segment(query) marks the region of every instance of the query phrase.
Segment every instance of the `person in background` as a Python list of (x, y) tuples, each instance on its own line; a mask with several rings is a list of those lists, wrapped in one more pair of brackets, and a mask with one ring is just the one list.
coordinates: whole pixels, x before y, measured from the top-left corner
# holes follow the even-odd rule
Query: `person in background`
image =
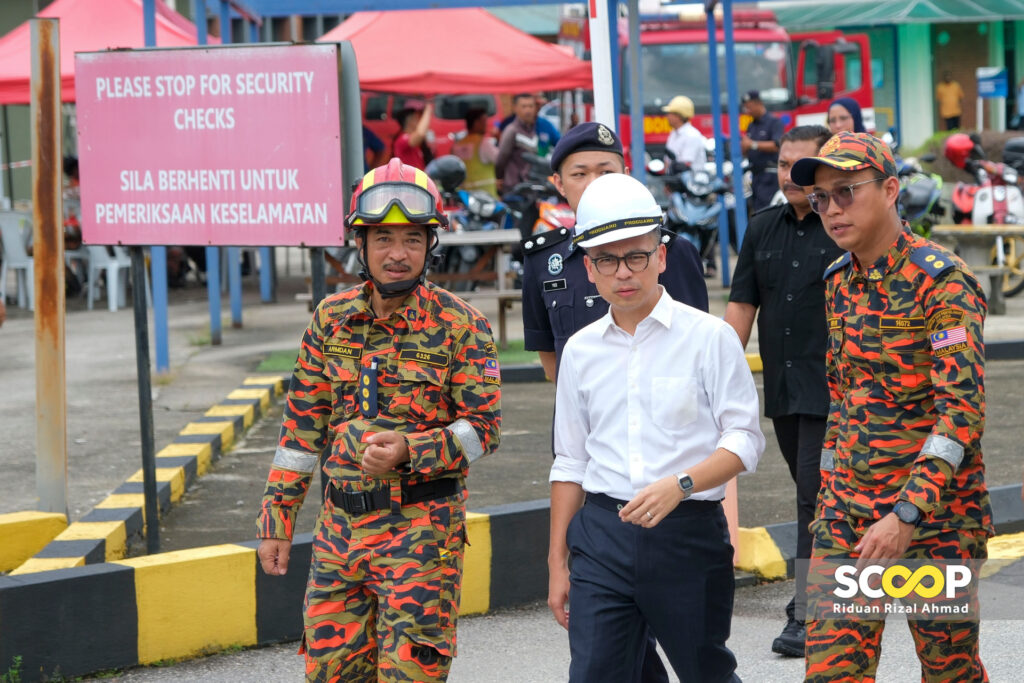
[(863, 133), (867, 132), (863, 123), (861, 108), (857, 102), (851, 98), (837, 98), (829, 107), (827, 115), (828, 130), (833, 134), (844, 132), (852, 132)]
[[(823, 273), (826, 266), (844, 253), (825, 232), (818, 214), (812, 212), (803, 187), (795, 184), (789, 175), (793, 165), (801, 158), (814, 156), (831, 135), (822, 125), (797, 126), (782, 136), (778, 167), (778, 184), (788, 202), (759, 211), (751, 219), (739, 255), (724, 318), (736, 331), (742, 345), (746, 348), (756, 314), (760, 355), (763, 363), (764, 413), (772, 421), (779, 446), (796, 488), (797, 528), (797, 559), (809, 560), (812, 540), (809, 528), (813, 518), (820, 482), (819, 463), (829, 405), (828, 385), (825, 376), (826, 328)], [(804, 657), (806, 605), (806, 571), (796, 576), (796, 591), (786, 608), (787, 623), (772, 645), (772, 651), (790, 657)]]
[[(560, 139), (561, 135), (557, 127), (549, 120), (539, 115), (540, 110), (548, 101), (542, 92), (534, 93), (534, 100), (536, 104), (538, 115), (536, 121), (536, 129), (538, 137), (538, 146), (537, 153), (541, 156), (547, 156), (553, 149)], [(515, 118), (515, 114), (511, 114), (501, 121), (498, 128), (500, 134)]]
[(674, 97), (666, 106), (662, 107), (662, 111), (666, 112), (669, 125), (672, 129), (666, 143), (666, 151), (670, 161), (691, 166), (698, 163), (702, 164), (707, 160), (706, 139), (690, 122), (694, 114), (694, 106), (691, 99), (682, 95)]
[(452, 153), (464, 161), (466, 168), (466, 179), (461, 186), (467, 190), (480, 190), (497, 197), (495, 167), (498, 151), (494, 138), (487, 134), (488, 117), (486, 111), (480, 108), (468, 110), (465, 119), (467, 129), (465, 135), (453, 143)]
[(534, 95), (527, 93), (513, 95), (514, 120), (501, 132), (498, 155), (496, 161), (495, 170), (500, 192), (510, 192), (513, 187), (528, 178), (529, 162), (522, 156), (526, 153), (537, 154), (540, 142), (536, 127), (537, 117), (537, 107)]
[(936, 85), (935, 95), (939, 105), (939, 115), (942, 119), (947, 131), (956, 130), (961, 127), (962, 105), (965, 96), (961, 85), (953, 79), (950, 71), (946, 69), (943, 73), (942, 80)]
[(407, 99), (395, 118), (402, 130), (393, 142), (393, 155), (401, 160), (405, 164), (424, 170), (430, 159), (430, 152), (427, 142), (427, 137), (433, 112), (433, 102), (426, 103), (416, 99)]
[(780, 141), (784, 128), (783, 123), (768, 111), (757, 90), (746, 92), (742, 97), (743, 111), (752, 118), (741, 140), (741, 148), (749, 163), (752, 176), (753, 210), (757, 211), (769, 205), (778, 187), (776, 168)]
[(385, 155), (386, 152), (384, 142), (364, 124), (362, 128), (363, 151), (364, 157), (364, 172), (368, 172), (372, 169), (386, 162)]

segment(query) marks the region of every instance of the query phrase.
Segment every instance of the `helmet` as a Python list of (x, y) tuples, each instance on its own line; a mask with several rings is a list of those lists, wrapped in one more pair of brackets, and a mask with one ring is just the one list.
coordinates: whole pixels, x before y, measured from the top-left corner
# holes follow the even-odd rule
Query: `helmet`
[(392, 158), (387, 164), (374, 169), (367, 173), (357, 185), (352, 195), (350, 210), (346, 225), (353, 228), (369, 225), (400, 225), (417, 224), (431, 228), (448, 226), (448, 220), (443, 210), (441, 197), (434, 183), (424, 171), (403, 163), (397, 158)]
[(663, 221), (662, 209), (646, 186), (631, 176), (612, 172), (596, 179), (584, 191), (577, 208), (573, 243), (588, 248), (645, 234), (659, 227)]
[(957, 133), (948, 137), (944, 145), (944, 155), (957, 167), (963, 169), (975, 145), (968, 135), (963, 133)]
[(668, 105), (662, 107), (662, 111), (669, 113), (675, 113), (685, 119), (692, 119), (694, 115), (694, 104), (690, 98), (682, 95), (679, 95), (672, 98)]
[(441, 186), (442, 190), (446, 193), (453, 193), (465, 179), (467, 173), (465, 163), (457, 156), (450, 154), (432, 160), (426, 167), (426, 172), (429, 177)]

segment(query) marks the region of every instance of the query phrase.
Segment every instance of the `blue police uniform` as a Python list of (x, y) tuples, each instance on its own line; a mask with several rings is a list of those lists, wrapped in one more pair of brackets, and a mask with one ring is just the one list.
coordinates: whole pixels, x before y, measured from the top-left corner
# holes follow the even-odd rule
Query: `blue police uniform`
[[(753, 209), (757, 211), (768, 206), (778, 187), (777, 170), (778, 152), (768, 152), (757, 150), (748, 150), (747, 155), (752, 175)], [(773, 142), (778, 146), (784, 131), (784, 126), (782, 122), (770, 113), (766, 111), (759, 119), (752, 120), (748, 126), (746, 133), (750, 141), (765, 142)]]
[[(555, 351), (556, 367), (567, 339), (578, 330), (603, 316), (608, 311), (608, 304), (600, 297), (594, 284), (589, 281), (583, 260), (584, 250), (572, 248), (571, 230), (564, 228), (531, 237), (522, 243), (524, 256), (523, 295), (523, 312), (525, 349), (535, 351)], [(662, 229), (662, 241), (667, 247), (667, 268), (658, 279), (673, 299), (706, 312), (708, 308), (708, 295), (699, 254), (691, 243), (668, 230)]]

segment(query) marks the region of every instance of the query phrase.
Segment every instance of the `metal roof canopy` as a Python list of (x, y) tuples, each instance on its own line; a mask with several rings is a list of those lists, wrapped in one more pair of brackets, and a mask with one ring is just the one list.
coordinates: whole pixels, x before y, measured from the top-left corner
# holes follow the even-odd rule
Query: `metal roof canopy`
[(844, 2), (817, 0), (770, 0), (756, 3), (759, 8), (774, 11), (780, 24), (790, 29), (807, 29), (828, 27), (885, 25), (915, 23), (955, 23), (1013, 20), (1024, 20), (1024, 0), (849, 0)]

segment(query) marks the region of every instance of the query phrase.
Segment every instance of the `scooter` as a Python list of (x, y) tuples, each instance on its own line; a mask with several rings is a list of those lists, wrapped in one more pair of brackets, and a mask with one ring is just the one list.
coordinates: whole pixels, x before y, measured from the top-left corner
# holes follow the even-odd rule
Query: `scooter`
[(719, 196), (729, 193), (729, 184), (717, 177), (714, 165), (709, 163), (686, 166), (678, 173), (669, 173), (664, 176), (664, 183), (668, 196), (666, 216), (666, 227), (693, 243), (705, 264), (705, 277), (711, 277), (715, 271), (715, 250), (718, 240), (718, 225), (722, 207)]
[(575, 224), (575, 216), (568, 204), (560, 195), (550, 179), (550, 164), (547, 159), (533, 154), (525, 153), (524, 157), (529, 164), (526, 180), (513, 187), (503, 198), (517, 215), (516, 224), (524, 240), (537, 233), (562, 228), (572, 229)]
[[(996, 224), (1024, 224), (1024, 196), (1017, 184), (1019, 176), (1015, 168), (1007, 164), (993, 162), (987, 159), (982, 146), (980, 137), (975, 133), (951, 135), (944, 144), (944, 154), (953, 164), (974, 176), (975, 184), (958, 182), (952, 194), (954, 223), (979, 225)], [(993, 265), (1006, 266), (1009, 270), (1003, 282), (1003, 293), (1007, 298), (1024, 291), (1024, 275), (1021, 262), (1021, 239), (997, 237), (992, 259)]]
[(911, 157), (899, 159), (897, 172), (900, 183), (900, 191), (898, 205), (901, 218), (909, 224), (914, 232), (927, 238), (931, 233), (932, 226), (940, 222), (945, 214), (945, 208), (940, 202), (943, 183), (941, 176), (934, 173), (925, 173), (919, 162), (929, 163), (935, 160), (934, 155), (923, 155), (920, 160)]

